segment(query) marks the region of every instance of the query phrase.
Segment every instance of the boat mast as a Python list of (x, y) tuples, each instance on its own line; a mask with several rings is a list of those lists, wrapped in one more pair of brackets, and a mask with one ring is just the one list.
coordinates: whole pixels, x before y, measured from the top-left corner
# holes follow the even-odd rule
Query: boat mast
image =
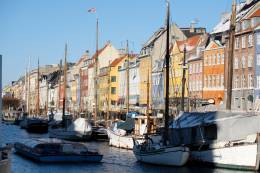
[(63, 115), (62, 113), (63, 117), (63, 122), (65, 119), (64, 120), (65, 116), (65, 112), (66, 108), (65, 110), (66, 102), (66, 96), (67, 80), (67, 44), (65, 44), (65, 48), (64, 63), (64, 78), (63, 85), (64, 83), (63, 88)]
[(236, 0), (233, 0), (232, 7), (232, 12), (230, 22), (229, 39), (228, 56), (227, 73), (227, 94), (226, 105), (226, 109), (230, 111), (231, 110), (232, 94), (232, 89), (233, 71), (233, 54), (234, 46), (235, 32), (236, 14)]
[(40, 88), (39, 84), (40, 86), (39, 79), (40, 72), (39, 69), (39, 59), (38, 57), (38, 62), (37, 77), (37, 99), (36, 110), (36, 114), (38, 117), (40, 113), (39, 109), (40, 101)]
[(184, 111), (184, 104), (185, 90), (186, 75), (186, 66), (185, 68), (186, 64), (186, 44), (184, 44), (184, 48), (183, 53), (184, 54), (183, 61), (183, 67), (182, 82), (182, 90), (181, 105), (181, 111), (185, 112)]
[(126, 49), (127, 63), (127, 72), (126, 70), (127, 74), (127, 92), (126, 99), (127, 107), (126, 105), (127, 111), (128, 114), (129, 112), (129, 52), (128, 41), (127, 39), (126, 45)]
[(60, 60), (59, 69), (59, 77), (58, 92), (58, 98), (56, 108), (57, 106), (57, 112), (60, 108), (60, 99), (61, 95), (60, 97), (61, 83), (61, 73), (62, 69), (61, 71), (62, 65), (62, 59)]
[(166, 79), (165, 102), (165, 116), (164, 114), (165, 120), (164, 130), (163, 141), (164, 145), (167, 145), (168, 137), (168, 130), (169, 122), (168, 124), (169, 118), (169, 61), (170, 57), (169, 48), (169, 31), (170, 23), (169, 19), (170, 13), (170, 5), (168, 0), (167, 2), (167, 10), (166, 31), (166, 38), (167, 36), (166, 43), (166, 54), (165, 58), (166, 66)]
[(30, 116), (30, 65), (31, 59), (29, 56), (29, 60), (28, 71), (28, 116)]
[(99, 25), (98, 19), (97, 17), (96, 24), (96, 52), (95, 67), (95, 80), (94, 84), (95, 92), (95, 108), (94, 119), (94, 123), (96, 124), (98, 113), (98, 58), (99, 54), (98, 49), (98, 31), (99, 27), (98, 29)]
[(149, 89), (150, 85), (149, 78), (149, 71), (148, 69), (147, 78), (147, 108), (146, 112), (147, 120), (147, 134), (150, 134), (151, 133), (150, 118), (149, 112), (150, 98), (150, 93)]
[(110, 109), (110, 96), (111, 88), (110, 90), (111, 86), (111, 81), (110, 77), (111, 67), (110, 61), (109, 60), (108, 75), (108, 90), (107, 105), (107, 113), (105, 118), (106, 126), (107, 128), (108, 126), (108, 120), (110, 117), (110, 111), (109, 113)]

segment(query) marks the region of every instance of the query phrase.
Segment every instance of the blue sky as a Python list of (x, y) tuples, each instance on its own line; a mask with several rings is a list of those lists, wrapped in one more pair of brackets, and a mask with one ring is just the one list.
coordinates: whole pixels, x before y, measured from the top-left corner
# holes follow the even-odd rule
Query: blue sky
[[(118, 48), (125, 47), (125, 43), (128, 38), (131, 51), (139, 52), (141, 45), (160, 27), (164, 25), (165, 11), (165, 0), (0, 0), (0, 52), (3, 56), (3, 85), (9, 84), (12, 80), (16, 80), (25, 73), (25, 69), (27, 65), (29, 56), (31, 59), (32, 68), (37, 65), (37, 59), (40, 58), (40, 65), (58, 63), (63, 56), (65, 42), (68, 42), (68, 60), (74, 62), (87, 50), (92, 54), (95, 50), (95, 21), (97, 15), (100, 21), (100, 46), (105, 44), (108, 39)], [(172, 21), (177, 23), (181, 27), (187, 27), (193, 19), (199, 19), (197, 26), (204, 27), (210, 32), (220, 19), (221, 12), (230, 11), (231, 5), (231, 0), (171, 0), (171, 13)], [(97, 8), (97, 13), (93, 14), (86, 12), (93, 7)]]

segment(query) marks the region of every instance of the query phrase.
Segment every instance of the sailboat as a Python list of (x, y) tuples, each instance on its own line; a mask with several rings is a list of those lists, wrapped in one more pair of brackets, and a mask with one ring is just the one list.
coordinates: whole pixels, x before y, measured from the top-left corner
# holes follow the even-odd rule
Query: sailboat
[(169, 61), (170, 57), (169, 48), (169, 14), (170, 16), (169, 7), (169, 2), (167, 2), (167, 26), (166, 53), (166, 86), (165, 109), (165, 122), (163, 138), (163, 143), (155, 143), (152, 138), (150, 138), (147, 133), (144, 142), (140, 144), (136, 139), (132, 139), (134, 140), (134, 147), (133, 149), (136, 159), (141, 162), (160, 165), (177, 166), (183, 166), (188, 160), (190, 152), (188, 147), (180, 145), (174, 146), (169, 144), (168, 138), (169, 132), (168, 134), (169, 108)]
[[(29, 117), (26, 116), (20, 123), (20, 127), (25, 129), (29, 132), (36, 133), (47, 133), (48, 131), (48, 120), (40, 116), (40, 111), (39, 107), (40, 103), (40, 95), (39, 78), (40, 74), (39, 65), (39, 60), (38, 58), (38, 62), (37, 79), (37, 96), (36, 111), (36, 115), (32, 117), (29, 116)], [(31, 111), (29, 110), (28, 110), (29, 112)], [(30, 81), (30, 76), (29, 79)]]
[[(127, 107), (126, 120), (124, 121), (119, 121), (113, 122), (111, 126), (107, 129), (107, 132), (109, 140), (109, 145), (112, 146), (119, 148), (132, 149), (133, 149), (134, 143), (132, 137), (137, 137), (141, 139), (137, 141), (141, 142), (140, 143), (144, 140), (142, 138), (147, 131), (146, 127), (148, 122), (149, 122), (147, 116), (140, 115), (139, 113), (135, 112), (130, 112), (129, 109), (129, 68), (130, 61), (129, 63), (128, 45), (128, 41), (126, 49), (127, 50), (126, 77), (127, 82), (126, 87), (127, 85), (126, 94), (126, 109)], [(150, 118), (152, 119), (154, 127), (156, 125), (156, 121), (157, 117)], [(149, 100), (149, 90), (148, 93), (148, 99), (146, 100)], [(154, 139), (158, 141), (160, 140), (158, 139)], [(149, 76), (149, 72), (148, 71), (148, 76)], [(148, 81), (149, 77), (147, 77)], [(159, 139), (159, 136), (155, 136), (158, 137)]]
[(246, 113), (231, 111), (232, 85), (233, 63), (234, 42), (236, 18), (236, 1), (233, 1), (232, 8), (232, 13), (230, 23), (230, 33), (229, 37), (227, 73), (228, 74), (227, 81), (227, 96), (226, 107), (227, 111), (207, 112), (182, 112), (170, 126), (172, 138), (170, 142), (175, 145), (182, 144), (188, 145), (191, 149), (190, 160), (193, 161), (218, 167), (247, 170), (259, 170), (260, 154), (260, 115), (253, 113)]
[(50, 128), (49, 131), (49, 137), (54, 138), (64, 139), (69, 140), (80, 141), (85, 140), (89, 140), (91, 137), (92, 131), (92, 127), (88, 120), (84, 118), (80, 118), (76, 119), (73, 123), (69, 125), (68, 123), (69, 121), (69, 117), (66, 113), (66, 98), (67, 78), (67, 43), (65, 46), (65, 55), (64, 60), (65, 58), (64, 65), (64, 70), (63, 95), (63, 106), (62, 121), (64, 128)]

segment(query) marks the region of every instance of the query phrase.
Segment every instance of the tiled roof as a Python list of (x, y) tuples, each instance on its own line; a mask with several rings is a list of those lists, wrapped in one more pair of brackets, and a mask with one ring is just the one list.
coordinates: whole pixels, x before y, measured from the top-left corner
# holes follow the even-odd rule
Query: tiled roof
[(114, 67), (123, 60), (126, 56), (126, 55), (123, 56), (114, 60), (110, 65), (112, 67)]
[(186, 50), (189, 51), (191, 50), (198, 44), (201, 37), (201, 35), (198, 35), (191, 37), (186, 40), (182, 41), (176, 41), (177, 45), (178, 46), (180, 51), (183, 51), (185, 43), (186, 45)]
[(84, 61), (88, 59), (88, 58), (87, 54), (84, 54), (75, 65), (76, 66), (77, 66)]
[[(109, 43), (107, 43), (104, 47), (98, 50), (98, 54), (101, 54), (105, 49), (106, 48), (111, 44)], [(97, 52), (95, 52), (95, 53), (92, 57), (92, 59), (96, 59), (97, 57)]]
[(249, 16), (249, 19), (256, 17), (260, 17), (260, 9), (256, 10), (253, 14)]

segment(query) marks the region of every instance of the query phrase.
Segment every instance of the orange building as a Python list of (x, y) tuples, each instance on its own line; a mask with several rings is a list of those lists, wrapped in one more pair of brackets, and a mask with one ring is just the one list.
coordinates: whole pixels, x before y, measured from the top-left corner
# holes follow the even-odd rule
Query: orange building
[(224, 46), (217, 40), (212, 40), (205, 49), (204, 54), (203, 72), (204, 76), (203, 75), (204, 80), (203, 91), (203, 98), (206, 99), (214, 99), (216, 105), (218, 105), (223, 102), (224, 98), (224, 56), (225, 58), (224, 50)]

